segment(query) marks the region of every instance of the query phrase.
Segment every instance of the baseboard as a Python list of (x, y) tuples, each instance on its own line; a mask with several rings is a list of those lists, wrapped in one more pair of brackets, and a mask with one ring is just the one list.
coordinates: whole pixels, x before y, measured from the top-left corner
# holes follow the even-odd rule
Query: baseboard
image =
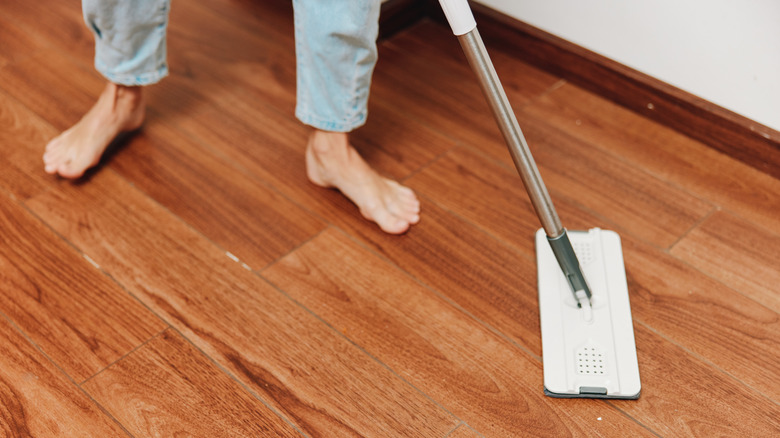
[[(488, 47), (506, 52), (530, 64), (549, 72), (688, 136), (776, 178), (780, 178), (780, 132), (756, 122), (628, 67), (475, 2), (470, 2), (482, 36)], [(391, 0), (386, 3), (410, 4), (417, 19), (427, 16), (446, 25), (437, 0), (420, 1)], [(414, 24), (407, 20), (406, 25)]]

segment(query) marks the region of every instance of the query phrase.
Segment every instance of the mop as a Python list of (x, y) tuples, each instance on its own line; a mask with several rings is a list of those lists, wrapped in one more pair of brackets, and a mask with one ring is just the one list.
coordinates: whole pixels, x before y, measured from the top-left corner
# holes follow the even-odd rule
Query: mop
[(596, 228), (585, 231), (567, 231), (562, 225), (477, 29), (475, 21), (467, 0), (439, 0), (453, 32), (457, 36), (470, 65), (477, 77), (501, 131), (542, 226), (535, 235), (538, 271), (538, 286), (543, 359), (544, 393), (550, 397), (630, 399), (638, 399), (641, 388), (627, 284), (620, 239), (617, 233)]

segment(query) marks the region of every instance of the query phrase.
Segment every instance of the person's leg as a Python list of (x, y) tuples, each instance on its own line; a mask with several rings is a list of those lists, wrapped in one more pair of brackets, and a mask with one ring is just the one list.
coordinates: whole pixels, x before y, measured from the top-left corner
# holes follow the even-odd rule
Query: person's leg
[(153, 84), (167, 75), (165, 38), (170, 0), (83, 0), (82, 4), (85, 21), (95, 35), (96, 44), (95, 67), (109, 81), (96, 103), (80, 121), (47, 144), (44, 156), (45, 172), (69, 178), (78, 178), (89, 168), (97, 164), (105, 150), (118, 134), (138, 129), (143, 122), (145, 111), (143, 86)]
[(405, 232), (411, 225), (419, 221), (420, 203), (410, 189), (377, 174), (359, 155), (348, 142), (348, 133), (364, 124), (367, 116), (367, 103), (371, 77), (377, 57), (376, 43), (380, 0), (349, 1), (345, 0), (294, 0), (297, 67), (297, 96), (296, 117), (305, 124), (314, 128), (307, 145), (306, 156), (307, 173), (310, 180), (320, 186), (337, 188), (358, 206), (364, 217), (375, 222), (386, 232), (396, 234)]

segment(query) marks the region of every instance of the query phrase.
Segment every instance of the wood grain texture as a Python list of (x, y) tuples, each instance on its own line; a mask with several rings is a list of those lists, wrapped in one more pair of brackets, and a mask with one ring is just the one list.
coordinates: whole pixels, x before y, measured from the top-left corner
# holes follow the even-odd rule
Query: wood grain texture
[[(587, 155), (573, 142), (550, 140), (536, 136), (537, 162), (563, 222), (568, 228), (579, 229), (597, 226), (632, 234), (661, 247), (669, 246), (711, 210), (710, 206), (645, 174), (640, 173), (609, 157)], [(532, 235), (540, 226), (521, 181), (515, 170), (485, 159), (477, 152), (463, 148), (447, 154), (409, 180), (409, 185), (449, 209), (476, 223), (482, 224), (492, 233), (520, 247), (532, 248)], [(554, 144), (557, 150), (550, 150)]]
[[(23, 104), (29, 109), (54, 127), (57, 133), (65, 130), (77, 122), (93, 105), (105, 85), (105, 81), (93, 68), (80, 64), (66, 54), (56, 50), (50, 49), (35, 54), (0, 70), (0, 81), (3, 91)], [(73, 76), (78, 77), (79, 81), (72, 81)], [(60, 74), (67, 71), (68, 75)]]
[(77, 382), (83, 381), (118, 359), (163, 329), (164, 324), (65, 242), (60, 239), (33, 216), (6, 197), (0, 195), (0, 270), (3, 274), (0, 278), (0, 310), (21, 329), (66, 373)]
[[(569, 136), (538, 122), (526, 124), (520, 119), (521, 124), (541, 172), (550, 190), (570, 201), (584, 206), (591, 211), (613, 223), (632, 228), (627, 230), (661, 247), (668, 247), (711, 210), (711, 206), (650, 175), (627, 166), (620, 160), (598, 150), (589, 150), (575, 137)], [(436, 74), (433, 70), (440, 67), (406, 56), (406, 50), (419, 53), (426, 44), (434, 44), (429, 38), (424, 41), (406, 41), (398, 37), (382, 55), (389, 55), (390, 63), (387, 73), (377, 69), (376, 94), (383, 99), (392, 99), (388, 94), (392, 89), (394, 102), (408, 102), (409, 111), (420, 112), (415, 115), (440, 132), (458, 133), (461, 140), (512, 167), (512, 162), (475, 81), (470, 85), (468, 81), (472, 75), (461, 68), (446, 74)], [(507, 70), (511, 73), (510, 64), (516, 66), (515, 74), (508, 77), (535, 77), (531, 68), (522, 68), (519, 61), (506, 59)], [(524, 93), (538, 95), (555, 83), (540, 79)], [(519, 107), (530, 101), (519, 90), (514, 93)], [(435, 88), (421, 83), (426, 78), (434, 75), (439, 79)], [(421, 70), (421, 79), (411, 82), (406, 72)], [(521, 87), (521, 80), (515, 80), (513, 89)], [(415, 176), (419, 179), (427, 173), (427, 169)], [(422, 111), (433, 106), (438, 111)]]
[(268, 437), (273, 436), (286, 437), (301, 436), (296, 430), (219, 369), (177, 333), (169, 329), (83, 385), (84, 389), (135, 436), (154, 437), (186, 436), (191, 437)]
[[(644, 435), (648, 432), (602, 401), (570, 400), (563, 402), (541, 396), (541, 365), (538, 360), (519, 350), (463, 314), (399, 271), (358, 246), (342, 233), (330, 229), (262, 273), (264, 276), (395, 371), (458, 417), (479, 431), (490, 436), (587, 434), (585, 433)], [(613, 423), (596, 423), (597, 412), (613, 412)]]
[[(474, 75), (464, 69), (464, 65), (453, 62), (451, 69), (432, 64), (424, 57), (413, 57), (406, 54), (406, 50), (419, 51), (420, 42), (409, 42), (403, 45), (393, 44), (382, 45), (379, 51), (379, 61), (375, 70), (372, 85), (372, 99), (385, 101), (414, 119), (423, 123), (456, 142), (475, 146), (489, 154), (510, 163), (511, 159), (502, 140), (500, 132), (476, 81), (471, 79)], [(530, 69), (526, 75), (541, 74)], [(429, 79), (436, 77), (435, 84)]]
[(111, 167), (137, 187), (251, 268), (260, 269), (293, 249), (324, 228), (325, 224), (262, 183), (235, 169), (223, 156), (162, 123), (149, 123), (142, 134), (133, 140), (111, 160)]
[[(441, 87), (439, 80), (445, 78), (448, 82), (453, 79), (460, 80), (460, 87), (470, 86), (469, 88), (479, 90), (476, 77), (470, 67), (459, 43), (450, 31), (431, 21), (423, 21), (408, 31), (398, 35), (380, 47), (387, 52), (382, 54), (390, 60), (399, 49), (403, 54), (403, 63), (391, 62), (396, 66), (408, 66), (411, 73), (421, 75), (438, 69), (439, 73), (435, 75), (437, 82), (427, 81), (428, 87), (433, 91), (451, 91)], [(516, 57), (511, 57), (500, 51), (490, 52), (491, 61), (513, 106), (521, 107), (559, 85), (562, 81), (559, 76), (552, 75), (527, 63)], [(395, 67), (388, 65), (388, 69)]]
[[(236, 3), (212, 2), (188, 2), (171, 9), (169, 33), (169, 62), (171, 66), (171, 79), (185, 79), (196, 88), (198, 94), (205, 94), (209, 98), (219, 100), (230, 98), (251, 102), (259, 106), (271, 106), (287, 114), (292, 114), (295, 103), (295, 49), (293, 37), (291, 4), (284, 2), (271, 2), (267, 5), (258, 6), (245, 1)], [(178, 100), (167, 103), (175, 105), (183, 102)]]
[(626, 164), (620, 159), (590, 148), (579, 140), (562, 133), (543, 124), (532, 124), (525, 130), (531, 144), (541, 173), (549, 187), (561, 197), (579, 205), (619, 225), (619, 229), (662, 248), (668, 248), (714, 208), (711, 204), (645, 172), (640, 168)]
[(0, 186), (19, 199), (26, 199), (47, 189), (56, 186), (55, 180), (42, 172), (42, 154), (47, 140), (55, 135), (56, 130), (46, 123), (16, 100), (4, 93), (0, 84), (0, 127), (0, 152), (4, 159), (4, 167), (0, 175)]
[(0, 19), (0, 68), (9, 63), (17, 60), (29, 55), (42, 47), (43, 43), (33, 34), (26, 32), (22, 29), (13, 21), (1, 16)]
[[(305, 170), (305, 147), (310, 129), (286, 116), (238, 101), (234, 101), (227, 105), (221, 105), (198, 114), (189, 120), (182, 120), (178, 127), (184, 131), (210, 145), (229, 157), (237, 168), (246, 170), (250, 174), (265, 181), (299, 205), (332, 223), (340, 225), (366, 222), (354, 205), (337, 191), (316, 186), (308, 180)], [(399, 119), (396, 112), (382, 105), (372, 105), (369, 109), (372, 115), (366, 126), (352, 136), (351, 141), (373, 167), (382, 174), (398, 179), (406, 177), (435, 158), (439, 154), (452, 147), (452, 143), (442, 136), (411, 120)], [(377, 228), (373, 225), (367, 229)]]
[(637, 403), (620, 404), (620, 409), (660, 436), (753, 436), (768, 437), (775, 436), (780, 428), (780, 409), (777, 404), (714, 368), (707, 363), (711, 356), (701, 360), (684, 349), (673, 345), (644, 325), (635, 323), (634, 327), (643, 393)]
[(476, 432), (465, 424), (462, 424), (445, 438), (475, 438), (482, 436)]
[(0, 437), (92, 437), (99, 438), (128, 436), (117, 423), (103, 413), (98, 406), (64, 375), (18, 332), (12, 326), (5, 317), (0, 316)]
[(503, 241), (487, 234), (471, 223), (443, 209), (427, 198), (423, 198), (424, 219), (403, 236), (389, 236), (360, 227), (345, 228), (346, 231), (386, 259), (484, 323), (500, 332), (534, 356), (541, 357), (541, 340), (539, 336), (539, 321), (535, 263), (533, 257), (525, 251), (519, 251)]
[[(533, 256), (533, 235), (541, 226), (526, 193), (522, 182), (516, 171), (485, 159), (479, 152), (466, 148), (459, 148), (447, 154), (407, 181), (408, 185), (444, 208), (483, 228), (503, 241), (525, 250), (526, 254)], [(615, 228), (616, 224), (594, 215), (589, 211), (579, 208), (567, 200), (554, 196), (553, 200), (560, 215), (570, 229), (580, 229), (592, 226), (601, 226), (605, 228)]]
[(712, 203), (730, 210), (751, 221), (764, 224), (771, 229), (780, 229), (780, 197), (775, 195), (780, 192), (780, 181), (739, 162), (681, 134), (638, 115), (604, 99), (574, 86), (567, 84), (541, 97), (520, 111), (519, 118), (529, 120), (528, 125), (546, 124), (581, 140), (591, 149), (599, 149), (642, 169), (658, 178)]
[(31, 2), (23, 0), (4, 0), (2, 7), (4, 16), (11, 17), (14, 25), (29, 38), (33, 39), (36, 45), (49, 48), (59, 53), (76, 58), (84, 65), (92, 65), (93, 61), (94, 38), (84, 22), (80, 2), (72, 1), (46, 2)]
[(780, 258), (780, 229), (766, 229), (737, 217), (728, 212), (721, 211), (714, 214), (688, 234), (671, 250), (671, 254), (689, 263), (708, 275), (720, 281), (768, 308), (776, 313), (780, 312), (780, 297), (777, 292), (780, 281), (780, 270), (777, 262)]
[[(620, 231), (623, 243), (643, 388), (639, 401), (558, 400), (543, 396), (533, 233), (539, 226), (487, 105), (456, 41), (447, 28), (426, 20), (381, 42), (366, 125), (350, 135), (359, 152), (381, 173), (415, 187), (422, 200), (422, 220), (403, 236), (386, 236), (339, 193), (310, 184), (302, 162), (309, 129), (294, 119), (295, 71), (292, 7), (290, 1), (216, 0), (174, 3), (167, 50), (172, 75), (148, 90), (149, 110), (145, 129), (118, 148), (87, 180), (73, 183), (43, 173), (41, 155), (46, 141), (76, 121), (93, 103), (106, 81), (92, 67), (92, 38), (75, 1), (0, 1), (0, 43), (11, 49), (0, 52), (0, 241), (0, 436), (57, 436), (172, 435), (174, 430), (210, 435), (262, 436), (265, 419), (289, 432), (288, 424), (308, 436), (706, 436), (777, 436), (780, 398), (774, 240), (780, 228), (780, 180), (527, 63), (497, 45), (490, 52), (567, 228), (603, 227)], [(139, 303), (173, 328), (127, 355), (122, 354), (151, 335), (131, 325)], [(86, 376), (102, 370), (83, 387), (100, 399), (100, 407), (63, 372)], [(99, 271), (80, 255), (82, 251), (98, 262)], [(768, 259), (760, 259), (760, 246), (769, 247)]]
[(776, 312), (734, 291), (684, 263), (662, 252), (624, 237), (623, 246), (633, 315), (636, 321), (642, 322), (667, 339), (681, 346), (693, 355), (701, 357), (745, 384), (757, 400), (780, 400), (780, 380), (774, 377), (780, 375), (780, 323)]
[(458, 421), (313, 316), (234, 261), (178, 219), (109, 172), (96, 174), (91, 184), (47, 193), (28, 202), (29, 207), (78, 247), (86, 251), (119, 282), (154, 311), (168, 321), (199, 348), (305, 433), (315, 436), (392, 435), (424, 436), (441, 435), (453, 429)]

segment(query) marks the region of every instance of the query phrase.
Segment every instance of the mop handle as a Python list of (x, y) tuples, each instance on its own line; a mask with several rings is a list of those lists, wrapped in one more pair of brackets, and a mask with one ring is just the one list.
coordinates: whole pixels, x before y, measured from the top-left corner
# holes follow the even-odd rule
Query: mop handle
[(565, 232), (562, 225), (520, 128), (513, 111), (476, 27), (475, 21), (467, 0), (439, 0), (442, 8), (452, 28), (453, 32), (458, 38), (469, 63), (476, 74), (480, 84), (507, 144), (518, 172), (522, 179), (532, 203), (549, 239), (557, 239)]
[(563, 227), (522, 132), (482, 40), (476, 27), (476, 23), (467, 0), (439, 0), (442, 8), (451, 26), (453, 33), (457, 36), (470, 65), (476, 76), (507, 144), (515, 165), (544, 230), (552, 250), (569, 284), (579, 307), (584, 302), (590, 303), (592, 294), (566, 231)]

